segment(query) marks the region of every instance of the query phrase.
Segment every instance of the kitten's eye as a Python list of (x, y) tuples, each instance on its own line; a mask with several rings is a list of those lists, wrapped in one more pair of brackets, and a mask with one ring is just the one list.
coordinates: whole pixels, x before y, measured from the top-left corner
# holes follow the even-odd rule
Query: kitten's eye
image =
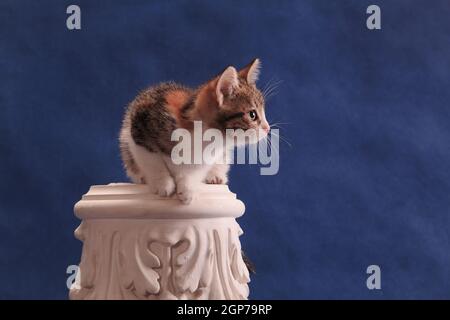
[(253, 121), (255, 121), (257, 119), (257, 115), (256, 111), (253, 110), (249, 112), (250, 119)]

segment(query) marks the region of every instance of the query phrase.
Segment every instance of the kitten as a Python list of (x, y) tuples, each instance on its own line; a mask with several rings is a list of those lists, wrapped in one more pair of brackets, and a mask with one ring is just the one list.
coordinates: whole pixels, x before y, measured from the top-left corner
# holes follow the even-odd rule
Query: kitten
[[(256, 87), (260, 69), (260, 59), (256, 59), (247, 66), (238, 72), (235, 68), (231, 66), (225, 69), (221, 74), (197, 88), (193, 89), (171, 82), (164, 83), (149, 88), (138, 95), (129, 105), (125, 114), (120, 135), (120, 148), (123, 161), (127, 174), (134, 183), (146, 183), (150, 188), (152, 192), (164, 196), (170, 196), (175, 192), (182, 203), (188, 204), (192, 201), (195, 188), (199, 183), (204, 182), (212, 184), (226, 184), (228, 180), (227, 175), (230, 166), (226, 164), (185, 164), (175, 165), (171, 159), (171, 150), (179, 142), (171, 140), (171, 133), (178, 128), (184, 128), (192, 132), (194, 121), (202, 121), (203, 130), (210, 128), (218, 129), (225, 135), (225, 129), (253, 129), (258, 130), (257, 136), (252, 136), (251, 143), (256, 142), (267, 135), (270, 129), (264, 113), (264, 96)], [(217, 159), (224, 156), (218, 152)]]

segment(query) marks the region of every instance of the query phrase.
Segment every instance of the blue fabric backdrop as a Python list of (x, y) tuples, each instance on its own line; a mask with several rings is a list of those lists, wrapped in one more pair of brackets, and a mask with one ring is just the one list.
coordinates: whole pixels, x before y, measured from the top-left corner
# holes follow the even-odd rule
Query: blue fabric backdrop
[[(163, 80), (174, 80), (190, 85), (197, 85), (231, 64), (242, 66), (256, 56), (263, 60), (261, 85), (273, 78), (284, 81), (268, 104), (267, 111), (270, 120), (286, 123), (281, 132), (293, 145), (281, 144), (280, 173), (275, 176), (260, 176), (258, 166), (236, 166), (231, 172), (231, 187), (246, 204), (247, 212), (239, 221), (245, 232), (241, 243), (259, 270), (251, 282), (251, 298), (450, 298), (450, 146), (450, 59), (450, 5), (449, 1), (316, 1), (18, 1), (2, 0), (0, 8), (0, 298), (67, 298), (66, 267), (79, 262), (81, 243), (72, 235), (79, 222), (73, 215), (73, 205), (91, 185), (125, 180), (118, 151), (117, 138), (124, 107), (140, 89)], [(77, 3), (82, 9), (82, 31), (69, 31), (66, 27), (66, 6)], [(382, 9), (382, 31), (369, 31), (366, 27), (366, 8), (374, 2)], [(366, 267), (372, 264), (380, 265), (382, 272), (382, 290), (369, 291), (366, 287)]]

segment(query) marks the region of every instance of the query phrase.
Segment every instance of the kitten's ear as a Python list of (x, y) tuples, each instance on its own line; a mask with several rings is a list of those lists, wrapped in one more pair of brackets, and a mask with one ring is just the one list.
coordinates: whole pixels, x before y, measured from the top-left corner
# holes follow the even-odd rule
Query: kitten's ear
[(239, 72), (239, 76), (243, 78), (247, 81), (248, 84), (250, 84), (254, 85), (258, 79), (259, 77), (261, 65), (260, 59), (256, 58), (248, 65), (241, 70)]
[(224, 97), (226, 97), (232, 94), (233, 90), (238, 84), (238, 77), (237, 72), (235, 68), (231, 66), (229, 66), (219, 77), (216, 84), (216, 93), (217, 101), (220, 107), (223, 103)]

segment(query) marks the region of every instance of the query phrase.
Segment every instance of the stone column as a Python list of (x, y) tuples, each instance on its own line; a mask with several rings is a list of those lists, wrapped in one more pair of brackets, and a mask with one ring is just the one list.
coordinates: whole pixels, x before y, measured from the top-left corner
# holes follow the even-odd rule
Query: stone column
[(249, 291), (248, 287), (249, 275), (242, 258), (239, 237), (243, 232), (235, 220), (245, 212), (245, 205), (224, 185), (202, 185), (191, 205), (183, 205), (175, 198), (163, 198), (149, 193), (146, 185), (122, 184), (110, 184), (102, 186), (92, 186), (89, 191), (75, 206), (75, 215), (82, 220), (74, 235), (83, 242), (83, 249), (76, 280), (70, 290), (70, 299), (247, 299)]

